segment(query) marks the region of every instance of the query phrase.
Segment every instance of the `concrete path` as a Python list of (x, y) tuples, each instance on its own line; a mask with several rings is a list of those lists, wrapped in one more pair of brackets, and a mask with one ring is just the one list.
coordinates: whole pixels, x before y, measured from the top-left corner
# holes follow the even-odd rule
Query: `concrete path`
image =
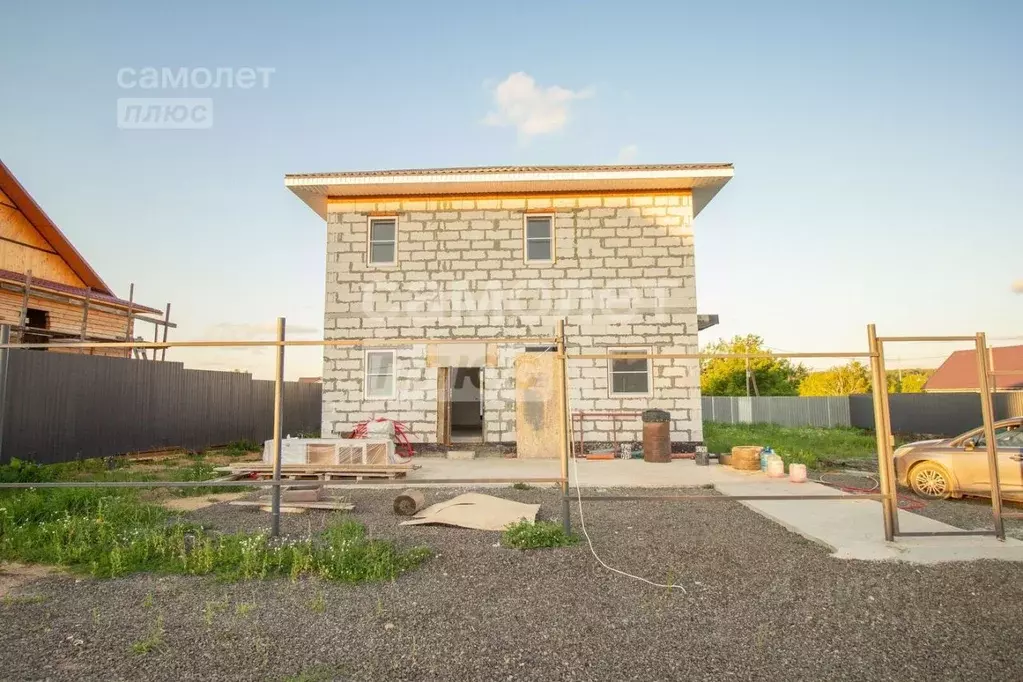
[[(792, 500), (747, 500), (740, 503), (786, 528), (828, 548), (836, 558), (866, 560), (897, 560), (924, 564), (982, 559), (994, 559), (1023, 562), (1023, 542), (1010, 538), (1003, 542), (988, 536), (898, 538), (892, 544), (884, 541), (881, 504), (872, 500)], [(677, 460), (667, 464), (652, 464), (639, 460), (580, 461), (569, 469), (573, 488), (672, 488), (711, 485), (723, 495), (842, 495), (838, 489), (812, 482), (794, 484), (785, 479), (772, 479), (760, 472), (743, 472), (717, 465), (699, 467), (691, 460)], [(499, 478), (522, 480), (560, 476), (560, 463), (554, 460), (527, 460), (492, 458), (458, 461), (435, 458), (420, 458), (415, 462), (422, 467), (407, 478), (408, 483), (421, 479)], [(899, 511), (900, 529), (907, 532), (946, 532), (959, 530), (953, 526), (905, 511)]]

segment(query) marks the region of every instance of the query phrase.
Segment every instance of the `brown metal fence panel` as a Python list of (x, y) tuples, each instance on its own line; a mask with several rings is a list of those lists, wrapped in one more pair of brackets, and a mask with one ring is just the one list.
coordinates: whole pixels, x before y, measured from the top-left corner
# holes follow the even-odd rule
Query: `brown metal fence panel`
[[(186, 369), (179, 363), (20, 350), (9, 352), (2, 439), (2, 458), (5, 463), (13, 457), (45, 463), (50, 463), (171, 447), (197, 450), (242, 439), (261, 441), (272, 436), (274, 382), (254, 379), (244, 373)], [(321, 412), (321, 384), (285, 382), (283, 425), (284, 434), (315, 433), (319, 428)]]

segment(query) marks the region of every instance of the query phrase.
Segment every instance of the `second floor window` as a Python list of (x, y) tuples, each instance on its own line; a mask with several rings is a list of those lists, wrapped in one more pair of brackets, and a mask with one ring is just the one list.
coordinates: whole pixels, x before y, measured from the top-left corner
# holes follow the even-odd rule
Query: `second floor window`
[(393, 217), (387, 218), (370, 218), (369, 227), (368, 262), (372, 264), (385, 265), (396, 265), (397, 223), (397, 218)]
[(553, 216), (545, 216), (527, 215), (525, 219), (525, 262), (554, 262), (553, 225)]

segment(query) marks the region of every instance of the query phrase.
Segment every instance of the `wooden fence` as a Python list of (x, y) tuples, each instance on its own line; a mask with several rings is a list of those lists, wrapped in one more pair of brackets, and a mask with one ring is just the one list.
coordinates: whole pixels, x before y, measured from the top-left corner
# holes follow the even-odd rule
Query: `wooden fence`
[[(3, 411), (0, 462), (8, 462), (13, 457), (44, 463), (51, 463), (170, 447), (197, 450), (242, 439), (261, 441), (272, 436), (274, 382), (254, 379), (246, 373), (186, 369), (179, 363), (12, 349), (8, 355)], [(283, 433), (318, 433), (321, 414), (321, 384), (285, 382)]]

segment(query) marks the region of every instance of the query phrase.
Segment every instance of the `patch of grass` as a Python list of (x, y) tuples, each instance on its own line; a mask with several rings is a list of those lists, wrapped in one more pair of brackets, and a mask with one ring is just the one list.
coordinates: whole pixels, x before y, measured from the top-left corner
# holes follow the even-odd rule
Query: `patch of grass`
[(252, 612), (256, 609), (256, 604), (248, 602), (244, 602), (236, 604), (235, 611), (236, 615), (241, 616), (245, 616)]
[(322, 591), (317, 591), (315, 595), (309, 604), (309, 609), (315, 613), (324, 613), (326, 609), (326, 603)]
[(323, 664), (315, 664), (305, 668), (298, 674), (282, 678), (282, 682), (325, 682), (336, 679), (340, 671), (337, 667)]
[(155, 602), (153, 592), (148, 592), (142, 603), (142, 606), (145, 610), (153, 607)]
[(512, 489), (519, 490), (530, 490), (533, 488), (529, 484), (522, 482), (515, 482), (511, 487)]
[(521, 549), (551, 548), (576, 544), (579, 540), (578, 536), (571, 534), (566, 534), (561, 524), (549, 521), (540, 521), (532, 522), (525, 520), (520, 521), (509, 525), (502, 534), (501, 544), (506, 547)]
[(704, 421), (704, 438), (710, 452), (729, 452), (733, 446), (748, 445), (770, 446), (788, 464), (795, 462), (806, 464), (810, 468), (817, 467), (821, 459), (876, 458), (876, 439), (872, 432), (854, 428), (787, 427), (771, 424), (727, 424)]
[(203, 613), (204, 621), (207, 626), (212, 626), (217, 614), (227, 609), (228, 605), (227, 601), (207, 601), (204, 606)]
[(5, 595), (0, 601), (5, 606), (24, 604), (36, 604), (45, 602), (48, 598), (43, 595), (25, 595), (21, 596)]
[(103, 579), (144, 571), (173, 574), (214, 575), (227, 580), (314, 576), (334, 581), (355, 583), (376, 580), (391, 580), (422, 563), (431, 554), (427, 548), (399, 549), (391, 542), (367, 537), (364, 526), (342, 515), (335, 516), (321, 533), (297, 540), (273, 541), (264, 533), (218, 534), (186, 522), (159, 506), (142, 502), (135, 491), (124, 489), (113, 492), (101, 489), (31, 489), (0, 496), (0, 560), (67, 566)]
[(163, 639), (164, 633), (163, 620), (162, 616), (158, 616), (153, 627), (147, 637), (141, 640), (134, 642), (131, 646), (131, 652), (136, 655), (144, 655), (158, 648), (162, 648), (164, 643)]

